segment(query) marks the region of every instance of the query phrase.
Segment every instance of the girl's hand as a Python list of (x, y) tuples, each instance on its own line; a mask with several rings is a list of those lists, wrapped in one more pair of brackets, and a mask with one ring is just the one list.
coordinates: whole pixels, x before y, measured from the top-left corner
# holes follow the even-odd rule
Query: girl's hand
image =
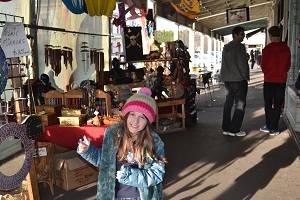
[(131, 167), (122, 165), (119, 171), (116, 172), (116, 178), (119, 182), (123, 179), (129, 176), (130, 174), (128, 170), (128, 169)]
[(78, 144), (78, 153), (82, 153), (86, 151), (87, 151), (88, 148), (90, 144), (90, 141), (85, 137), (87, 136), (83, 136), (83, 139), (79, 139)]
[(116, 174), (116, 179), (120, 181), (121, 179), (124, 175), (123, 171), (117, 171)]

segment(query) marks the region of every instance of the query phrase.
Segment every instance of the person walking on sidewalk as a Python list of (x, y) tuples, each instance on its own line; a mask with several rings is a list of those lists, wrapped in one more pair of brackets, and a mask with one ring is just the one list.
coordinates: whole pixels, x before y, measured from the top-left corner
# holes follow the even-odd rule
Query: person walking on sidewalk
[(79, 140), (77, 151), (81, 156), (94, 165), (99, 168), (98, 183), (96, 200), (102, 200), (163, 200), (162, 185), (165, 172), (165, 164), (166, 162), (164, 150), (164, 144), (157, 133), (152, 130), (150, 124), (153, 123), (157, 114), (157, 106), (155, 101), (151, 96), (151, 90), (143, 86), (138, 93), (131, 96), (126, 102), (122, 108), (122, 114), (124, 118), (120, 123), (112, 125), (107, 128), (103, 141), (102, 147), (98, 149), (85, 137)]
[[(245, 46), (241, 43), (245, 37), (244, 28), (237, 25), (232, 31), (233, 40), (224, 46), (222, 54), (221, 79), (224, 83), (226, 91), (226, 99), (224, 104), (223, 115), (222, 130), (223, 128), (223, 135), (234, 136), (245, 136), (247, 132), (241, 131), (241, 128), (245, 112), (246, 100), (248, 89), (249, 71), (249, 67), (248, 63), (246, 50)], [(230, 115), (234, 104), (234, 111), (233, 116)]]
[(262, 57), (261, 68), (264, 74), (264, 86), (263, 91), (264, 97), (265, 111), (266, 125), (260, 129), (260, 131), (268, 133), (271, 135), (277, 135), (280, 133), (278, 127), (282, 107), (284, 102), (287, 74), (291, 64), (291, 55), (290, 50), (286, 43), (281, 41), (281, 29), (277, 26), (273, 26), (268, 29), (268, 31), (271, 43), (266, 46), (262, 52)]
[(250, 51), (250, 55), (251, 69), (255, 68), (254, 67), (255, 63), (254, 51), (252, 50)]

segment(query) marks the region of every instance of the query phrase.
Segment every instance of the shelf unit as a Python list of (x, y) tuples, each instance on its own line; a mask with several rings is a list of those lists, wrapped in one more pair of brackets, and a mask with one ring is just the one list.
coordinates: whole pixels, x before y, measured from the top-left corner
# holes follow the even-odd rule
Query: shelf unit
[[(30, 115), (32, 112), (32, 105), (34, 105), (34, 100), (32, 94), (32, 90), (30, 82), (29, 65), (29, 59), (27, 55), (26, 57), (22, 57), (23, 63), (19, 57), (7, 59), (8, 63), (8, 74), (6, 88), (0, 96), (0, 122), (3, 123), (15, 122), (20, 123), (26, 118), (26, 115)], [(35, 171), (35, 168), (32, 164), (30, 171), (26, 177), (29, 200), (39, 200), (39, 194)], [(1, 29), (8, 22), (20, 22), (24, 24), (24, 18), (19, 16), (12, 15), (3, 13), (0, 13), (0, 19), (5, 19), (5, 21), (0, 21), (0, 27)], [(23, 148), (19, 141), (18, 143), (12, 140), (7, 144), (11, 150), (16, 151), (19, 147)], [(26, 81), (28, 81), (27, 95), (25, 97), (25, 93), (23, 85)], [(9, 154), (12, 152), (6, 152), (5, 154)], [(0, 29), (0, 35), (3, 30)]]
[[(28, 56), (24, 56), (26, 57), (22, 57), (22, 62), (20, 57), (12, 58), (7, 59), (8, 67), (8, 71), (7, 82), (6, 87), (3, 92), (0, 96), (0, 121), (2, 124), (14, 121), (21, 123), (26, 116), (31, 114), (34, 102), (32, 99), (33, 98), (32, 93), (32, 89), (30, 84), (29, 65), (28, 66), (29, 60)], [(1, 21), (1, 25), (5, 25), (5, 23), (10, 22), (24, 22), (23, 17), (16, 16), (4, 14), (0, 13), (1, 18), (2, 14), (6, 21)], [(26, 94), (23, 86), (27, 80), (28, 83), (27, 94)]]
[[(185, 121), (186, 116), (185, 109), (185, 104), (186, 100), (184, 98), (182, 99), (174, 99), (170, 98), (172, 99), (156, 100), (158, 109), (164, 107), (172, 107), (172, 111), (171, 113), (167, 113), (161, 114), (157, 111), (158, 113), (156, 119), (156, 131), (159, 133), (166, 133), (178, 131), (183, 130), (186, 128)], [(169, 129), (168, 130), (160, 129), (159, 123), (159, 119), (165, 117), (180, 118), (181, 120), (181, 127)], [(180, 114), (177, 110), (180, 105), (181, 109), (181, 113)]]
[(158, 58), (160, 59), (156, 59), (142, 60), (130, 61), (124, 62), (120, 62), (121, 66), (122, 65), (130, 63), (139, 63), (154, 62), (160, 62), (175, 61), (179, 59), (177, 58)]
[[(8, 68), (9, 66), (9, 72), (8, 81), (5, 89), (1, 95), (0, 101), (1, 105), (1, 109), (0, 116), (5, 117), (5, 124), (11, 121), (15, 121), (19, 123), (26, 117), (25, 115), (31, 114), (32, 110), (32, 106), (33, 102), (30, 97), (32, 93), (31, 91), (32, 89), (29, 83), (27, 90), (28, 95), (26, 95), (23, 87), (22, 86), (29, 79), (29, 75), (22, 74), (22, 71), (27, 73), (28, 69), (26, 65), (21, 65), (18, 59), (9, 59)], [(12, 61), (15, 64), (11, 65)], [(7, 117), (12, 115), (12, 118)], [(20, 65), (15, 65), (19, 63)]]

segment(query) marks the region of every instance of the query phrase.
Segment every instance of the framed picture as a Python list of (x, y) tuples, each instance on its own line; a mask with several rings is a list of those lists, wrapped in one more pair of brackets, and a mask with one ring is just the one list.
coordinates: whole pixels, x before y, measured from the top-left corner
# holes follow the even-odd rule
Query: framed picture
[(230, 9), (226, 10), (227, 22), (227, 24), (234, 24), (242, 22), (249, 21), (249, 7), (242, 7), (240, 8)]
[(143, 60), (143, 49), (141, 31), (141, 27), (125, 27), (124, 29), (125, 47), (126, 57), (126, 61), (130, 61)]

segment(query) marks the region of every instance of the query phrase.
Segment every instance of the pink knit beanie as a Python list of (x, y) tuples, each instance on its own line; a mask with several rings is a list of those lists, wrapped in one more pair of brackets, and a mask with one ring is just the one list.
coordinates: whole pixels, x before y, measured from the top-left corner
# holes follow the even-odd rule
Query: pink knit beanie
[(133, 111), (134, 112), (139, 112), (145, 115), (149, 121), (150, 123), (154, 122), (157, 112), (157, 106), (155, 101), (151, 96), (152, 93), (150, 89), (146, 87), (143, 87), (135, 94), (130, 97), (126, 102), (122, 108), (122, 113), (124, 116), (128, 113)]

